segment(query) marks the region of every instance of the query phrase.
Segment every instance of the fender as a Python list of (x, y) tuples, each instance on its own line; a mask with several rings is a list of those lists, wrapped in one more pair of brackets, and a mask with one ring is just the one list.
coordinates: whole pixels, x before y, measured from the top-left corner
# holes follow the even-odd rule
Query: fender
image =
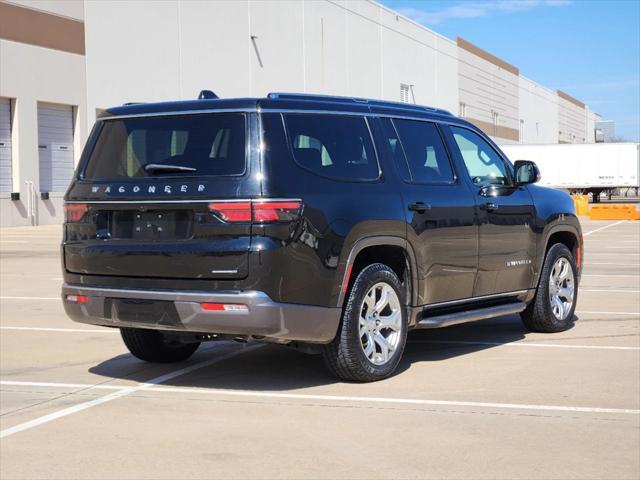
[(555, 223), (557, 224), (548, 225), (545, 229), (542, 235), (542, 240), (538, 247), (538, 252), (536, 264), (535, 281), (533, 288), (537, 288), (542, 270), (543, 265), (546, 257), (546, 253), (550, 237), (555, 233), (564, 232), (569, 233), (574, 236), (580, 248), (582, 248), (582, 235), (580, 229), (573, 225), (565, 223)]
[(345, 293), (342, 287), (345, 283), (349, 281), (349, 278), (353, 264), (358, 254), (364, 249), (373, 246), (397, 246), (402, 248), (406, 253), (409, 259), (409, 266), (411, 278), (411, 297), (409, 300), (411, 305), (415, 305), (417, 300), (417, 268), (415, 255), (411, 246), (406, 239), (398, 236), (371, 236), (363, 238), (355, 242), (351, 248), (344, 264), (339, 270), (338, 278), (343, 277), (339, 284), (338, 301), (336, 306), (341, 307), (344, 300)]

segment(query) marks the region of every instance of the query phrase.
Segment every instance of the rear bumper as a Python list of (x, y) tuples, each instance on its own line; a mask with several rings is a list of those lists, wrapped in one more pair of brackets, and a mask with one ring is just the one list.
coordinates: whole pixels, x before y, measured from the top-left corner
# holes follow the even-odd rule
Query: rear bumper
[[(62, 298), (66, 314), (76, 322), (103, 326), (141, 328), (170, 331), (264, 337), (284, 341), (300, 341), (318, 343), (327, 343), (334, 339), (340, 321), (341, 309), (273, 302), (266, 293), (255, 291), (229, 291), (221, 292), (121, 289), (79, 286), (65, 283), (62, 289)], [(249, 310), (236, 312), (202, 310), (200, 302), (236, 304), (246, 305)], [(83, 295), (88, 297), (87, 303), (73, 303), (66, 300), (67, 295)], [(133, 305), (133, 312), (123, 312), (122, 305)]]

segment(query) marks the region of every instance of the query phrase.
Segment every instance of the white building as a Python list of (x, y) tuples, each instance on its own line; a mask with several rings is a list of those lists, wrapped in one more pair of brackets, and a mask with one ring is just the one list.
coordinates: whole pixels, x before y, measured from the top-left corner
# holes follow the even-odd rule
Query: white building
[(450, 40), (370, 0), (257, 1), (243, 0), (204, 2), (173, 0), (120, 2), (85, 0), (50, 1), (46, 0), (0, 0), (0, 226), (61, 223), (62, 197), (97, 111), (129, 101), (157, 101), (194, 98), (201, 89), (211, 89), (221, 97), (262, 96), (271, 91), (311, 92), (412, 102), (446, 109), (465, 117), (501, 143), (594, 143), (595, 122), (600, 119), (585, 104), (563, 92), (550, 90), (520, 75), (519, 69), (461, 38)]

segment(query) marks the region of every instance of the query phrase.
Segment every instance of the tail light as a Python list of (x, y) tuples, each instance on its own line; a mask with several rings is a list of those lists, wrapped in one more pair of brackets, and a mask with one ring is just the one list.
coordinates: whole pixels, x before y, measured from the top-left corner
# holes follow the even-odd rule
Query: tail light
[(209, 209), (226, 222), (235, 223), (246, 223), (252, 221), (258, 223), (290, 222), (296, 219), (300, 212), (302, 204), (299, 200), (248, 200), (247, 201), (231, 202), (214, 202), (209, 204)]
[(251, 212), (251, 201), (243, 201), (241, 202), (215, 202), (209, 204), (209, 209), (220, 217), (224, 221), (233, 223), (238, 222), (246, 223), (251, 221), (252, 217)]
[(86, 213), (88, 209), (87, 204), (81, 203), (65, 203), (64, 205), (65, 217), (67, 222), (79, 222), (83, 218)]

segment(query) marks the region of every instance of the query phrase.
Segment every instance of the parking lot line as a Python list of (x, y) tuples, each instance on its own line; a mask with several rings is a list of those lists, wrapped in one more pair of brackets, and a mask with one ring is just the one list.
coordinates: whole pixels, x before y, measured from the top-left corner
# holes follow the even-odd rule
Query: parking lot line
[(53, 301), (51, 300), (61, 301), (61, 297), (47, 297), (27, 296), (0, 296), (0, 300), (42, 300)]
[(119, 333), (119, 329), (106, 328), (100, 329), (83, 329), (63, 328), (41, 327), (31, 327), (9, 326), (0, 326), (0, 330), (32, 331), (62, 332), (64, 333), (68, 332), (72, 333), (76, 332), (89, 333)]
[[(145, 390), (168, 381), (175, 378), (228, 359), (261, 346), (260, 344), (255, 346), (244, 346), (239, 350), (214, 358), (200, 362), (178, 370), (173, 371), (132, 387), (123, 386), (118, 390), (110, 394), (54, 412), (0, 431), (0, 439), (27, 430), (63, 417), (68, 416), (140, 391)], [(87, 385), (88, 390), (96, 387), (92, 385)], [(220, 346), (229, 346), (226, 342)]]
[(578, 310), (574, 313), (579, 314), (587, 314), (608, 315), (632, 315), (640, 317), (640, 312), (622, 312), (600, 311), (588, 311)]
[(640, 274), (630, 275), (632, 274), (582, 274), (581, 277), (607, 277), (618, 278), (616, 277), (625, 278), (640, 278)]
[(629, 267), (640, 267), (640, 263), (625, 263), (605, 262), (590, 262), (590, 261), (584, 266), (599, 265), (622, 266)]
[(584, 233), (582, 237), (587, 236), (597, 232), (620, 224), (626, 222), (626, 220), (622, 220), (611, 224), (609, 224), (588, 232)]
[(640, 293), (640, 290), (635, 289), (603, 289), (581, 288), (580, 287), (579, 292), (597, 292), (618, 293)]
[[(127, 395), (133, 394), (141, 390), (154, 392), (173, 393), (201, 394), (240, 397), (266, 398), (300, 400), (310, 400), (332, 402), (404, 404), (432, 406), (449, 406), (530, 411), (548, 411), (577, 413), (620, 414), (640, 415), (640, 409), (589, 407), (550, 405), (483, 402), (383, 397), (331, 395), (315, 394), (285, 393), (266, 391), (256, 391), (193, 387), (156, 387), (152, 384), (148, 383), (137, 387), (112, 386), (101, 385), (93, 388), (110, 389), (120, 388), (112, 394), (78, 405), (93, 404), (100, 404)], [(60, 384), (41, 382), (22, 382), (18, 386), (32, 386), (70, 388), (66, 385), (76, 385), (72, 388), (83, 388), (75, 384)], [(0, 385), (12, 385), (10, 382), (0, 381)], [(17, 428), (32, 422), (27, 422), (12, 428)], [(11, 430), (11, 428), (0, 432), (0, 439), (5, 431)], [(87, 383), (86, 388), (94, 387)]]
[(444, 344), (477, 345), (485, 345), (511, 347), (551, 348), (580, 349), (609, 350), (640, 351), (640, 347), (626, 346), (613, 346), (591, 345), (578, 345), (556, 344), (545, 344), (525, 342), (501, 342), (479, 341), (438, 340), (408, 340), (408, 344), (416, 343), (417, 344)]

